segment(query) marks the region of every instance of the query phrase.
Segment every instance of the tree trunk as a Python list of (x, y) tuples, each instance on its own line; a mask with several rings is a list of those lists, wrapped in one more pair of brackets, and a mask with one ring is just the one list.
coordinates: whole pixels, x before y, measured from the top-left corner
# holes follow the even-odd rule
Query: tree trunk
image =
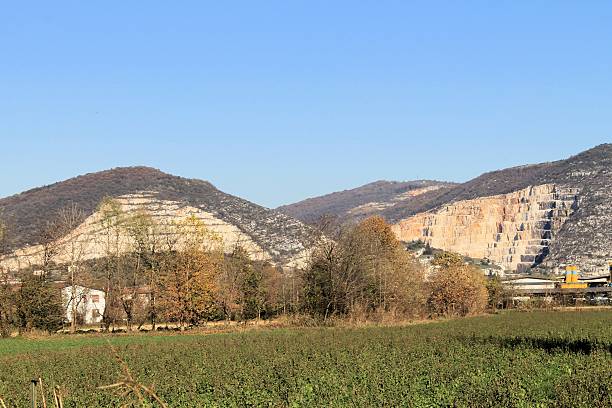
[(75, 333), (77, 324), (76, 325), (77, 313), (77, 300), (76, 287), (74, 273), (74, 265), (71, 265), (70, 270), (71, 268), (71, 307), (72, 311), (71, 326), (71, 330), (70, 328), (71, 333)]

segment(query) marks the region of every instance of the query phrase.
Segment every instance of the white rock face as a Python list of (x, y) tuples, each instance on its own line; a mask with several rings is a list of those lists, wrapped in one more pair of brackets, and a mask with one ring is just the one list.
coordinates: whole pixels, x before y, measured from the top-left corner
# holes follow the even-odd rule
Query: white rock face
[(531, 266), (547, 254), (550, 245), (565, 222), (579, 205), (577, 189), (561, 188), (552, 183), (529, 187), (512, 193), (455, 202), (431, 211), (421, 213), (401, 221), (393, 226), (394, 232), (403, 241), (422, 240), (433, 247), (456, 252), (475, 258), (487, 258), (508, 269), (521, 271)]
[[(182, 238), (178, 235), (177, 224), (189, 217), (193, 216), (202, 221), (208, 231), (220, 238), (220, 242), (214, 239), (210, 239), (210, 245), (221, 245), (224, 252), (231, 253), (237, 245), (243, 246), (253, 260), (273, 260), (273, 255), (260, 246), (252, 237), (236, 226), (221, 219), (210, 212), (176, 201), (158, 199), (155, 192), (143, 192), (135, 194), (124, 195), (116, 198), (127, 217), (142, 212), (150, 215), (158, 226), (159, 245), (162, 250), (168, 242), (176, 242), (180, 246)], [(76, 229), (67, 236), (54, 243), (57, 251), (54, 261), (58, 263), (68, 263), (73, 259), (89, 260), (99, 258), (108, 254), (109, 239), (108, 234), (101, 224), (101, 212), (95, 212), (90, 216)], [(15, 271), (29, 266), (41, 265), (45, 250), (40, 244), (20, 249), (0, 259), (0, 263), (6, 269)], [(118, 245), (120, 252), (133, 251), (134, 241), (125, 228), (119, 228)], [(307, 255), (306, 248), (287, 248), (295, 251), (296, 255), (286, 261), (283, 266), (302, 267)], [(117, 241), (113, 236), (112, 243)]]

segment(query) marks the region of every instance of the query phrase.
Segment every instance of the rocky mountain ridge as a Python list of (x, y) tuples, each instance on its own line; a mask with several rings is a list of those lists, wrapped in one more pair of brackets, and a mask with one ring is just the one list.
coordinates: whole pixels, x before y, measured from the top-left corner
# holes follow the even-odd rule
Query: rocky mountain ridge
[(9, 258), (16, 262), (31, 262), (31, 258), (40, 251), (40, 237), (39, 233), (50, 216), (69, 205), (74, 204), (84, 211), (87, 219), (80, 228), (82, 232), (91, 232), (100, 202), (107, 197), (116, 198), (127, 212), (134, 211), (138, 208), (145, 209), (159, 219), (166, 217), (178, 218), (193, 214), (202, 220), (208, 228), (222, 235), (227, 250), (237, 242), (249, 248), (255, 257), (270, 260), (283, 265), (295, 265), (310, 245), (313, 231), (310, 227), (286, 215), (257, 205), (237, 197), (222, 192), (208, 182), (169, 175), (155, 169), (144, 167), (114, 169), (97, 173), (93, 173), (32, 190), (0, 200), (0, 212), (9, 225), (12, 237), (9, 247)]
[(381, 212), (405, 205), (408, 202), (417, 202), (433, 193), (439, 193), (453, 186), (453, 183), (442, 182), (430, 180), (420, 180), (400, 182), (380, 180), (350, 190), (346, 190), (304, 200), (297, 203), (279, 207), (277, 210), (290, 216), (312, 224), (316, 223), (324, 216), (336, 216), (339, 222), (349, 222), (356, 221)]
[[(223, 239), (226, 251), (239, 242), (257, 259), (266, 259), (282, 265), (295, 266), (303, 262), (316, 234), (305, 222), (314, 223), (323, 215), (332, 214), (342, 222), (353, 222), (371, 215), (381, 215), (391, 222), (398, 237), (406, 242), (421, 241), (437, 248), (459, 252), (471, 257), (487, 259), (506, 269), (521, 272), (536, 268), (545, 272), (554, 271), (564, 264), (578, 264), (584, 271), (595, 273), (606, 270), (608, 260), (612, 260), (612, 144), (604, 144), (564, 160), (493, 171), (461, 184), (422, 180), (401, 183), (382, 181), (271, 210), (222, 192), (206, 181), (176, 177), (148, 167), (120, 168), (82, 176), (0, 199), (0, 214), (8, 223), (13, 238), (6, 249), (4, 260), (18, 266), (39, 256), (41, 239), (39, 233), (47, 220), (61, 208), (76, 204), (88, 217), (75, 233), (74, 238), (82, 235), (95, 236), (98, 205), (106, 197), (116, 198), (127, 213), (144, 209), (158, 220), (175, 219), (194, 214)], [(98, 256), (100, 251), (94, 245), (89, 256)]]
[[(519, 167), (487, 173), (466, 183), (459, 185), (435, 198), (419, 211), (393, 215), (390, 220), (396, 222), (396, 231), (402, 240), (423, 240), (430, 243), (435, 239), (440, 248), (462, 252), (474, 251), (511, 270), (525, 271), (534, 268), (544, 271), (556, 271), (565, 264), (577, 264), (585, 273), (600, 273), (607, 270), (607, 261), (612, 259), (612, 144), (604, 144), (564, 160), (548, 163)], [(462, 214), (460, 208), (474, 207), (469, 215)], [(512, 204), (499, 205), (494, 202), (501, 199)], [(483, 222), (494, 229), (483, 229)], [(447, 216), (455, 210), (455, 218)], [(414, 226), (422, 220), (420, 228)], [(505, 237), (500, 243), (500, 234)]]
[[(595, 273), (607, 271), (607, 260), (612, 259), (612, 144), (603, 144), (566, 159), (539, 164), (521, 166), (489, 172), (465, 183), (445, 186), (422, 193), (416, 199), (401, 201), (394, 205), (374, 209), (369, 213), (381, 215), (394, 225), (394, 229), (399, 238), (405, 241), (422, 241), (438, 248), (459, 252), (469, 256), (489, 259), (508, 270), (527, 271), (536, 268), (544, 272), (556, 271), (565, 264), (577, 264), (586, 272)], [(311, 220), (298, 211), (292, 213), (307, 223)], [(283, 211), (297, 207), (286, 206)]]

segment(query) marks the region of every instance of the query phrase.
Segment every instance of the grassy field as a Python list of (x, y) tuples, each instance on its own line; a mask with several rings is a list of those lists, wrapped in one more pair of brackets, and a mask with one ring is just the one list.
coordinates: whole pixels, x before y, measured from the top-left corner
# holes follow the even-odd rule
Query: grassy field
[(40, 376), (50, 385), (59, 384), (65, 391), (66, 407), (119, 406), (123, 399), (107, 390), (97, 390), (98, 386), (114, 383), (122, 371), (109, 346), (110, 341), (141, 383), (150, 386), (170, 407), (233, 406), (461, 406), (527, 406), (612, 407), (612, 311), (585, 312), (547, 312), (513, 313), (399, 327), (269, 329), (219, 334), (103, 336), (60, 336), (41, 340), (13, 339), (0, 341), (0, 392), (9, 406), (29, 406), (29, 379)]

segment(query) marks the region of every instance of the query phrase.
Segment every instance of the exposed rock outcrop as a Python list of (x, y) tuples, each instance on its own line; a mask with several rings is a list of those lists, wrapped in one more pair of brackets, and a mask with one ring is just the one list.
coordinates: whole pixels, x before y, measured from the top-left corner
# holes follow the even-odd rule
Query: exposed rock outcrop
[[(519, 167), (488, 173), (436, 196), (423, 208), (404, 208), (404, 213), (386, 214), (387, 218), (397, 222), (396, 230), (403, 239), (426, 239), (434, 245), (476, 257), (487, 257), (511, 269), (522, 270), (531, 267), (554, 272), (564, 264), (577, 264), (584, 273), (600, 273), (608, 270), (608, 260), (612, 260), (612, 144), (604, 144), (566, 159), (555, 162)], [(500, 235), (492, 235), (496, 227)]]
[[(271, 261), (273, 257), (250, 237), (235, 226), (216, 217), (212, 214), (176, 201), (166, 201), (155, 199), (155, 193), (141, 193), (117, 197), (115, 201), (120, 204), (123, 217), (127, 220), (140, 212), (150, 215), (155, 223), (155, 239), (158, 250), (166, 250), (167, 243), (174, 243), (177, 247), (181, 244), (180, 226), (188, 217), (193, 216), (200, 220), (211, 234), (208, 244), (212, 246), (218, 246), (225, 252), (230, 254), (237, 244), (245, 249), (253, 259)], [(102, 215), (99, 211), (90, 216), (77, 228), (68, 235), (51, 244), (56, 254), (53, 260), (57, 263), (69, 263), (76, 253), (80, 260), (89, 260), (107, 256), (106, 233), (101, 223)], [(3, 265), (13, 270), (19, 270), (25, 267), (41, 264), (44, 252), (43, 245), (34, 245), (16, 251), (3, 259)], [(128, 231), (127, 225), (117, 227), (119, 251), (124, 253), (135, 249), (134, 241)], [(299, 262), (301, 254), (297, 253), (295, 259), (288, 259), (287, 262)]]
[(400, 240), (409, 241), (420, 240), (434, 247), (456, 252), (472, 257), (489, 259), (507, 269), (523, 271), (540, 262), (548, 253), (550, 244), (566, 221), (579, 206), (578, 197), (579, 191), (569, 188), (560, 188), (551, 183), (527, 188), (512, 193), (456, 202), (435, 210), (416, 215), (400, 222), (393, 227)]
[[(225, 250), (230, 251), (237, 241), (248, 250), (253, 257), (270, 261), (283, 266), (294, 266), (300, 264), (313, 238), (312, 228), (284, 214), (257, 205), (220, 191), (208, 182), (172, 176), (151, 168), (121, 168), (82, 176), (0, 200), (0, 211), (12, 227), (13, 241), (5, 260), (13, 266), (34, 263), (41, 250), (38, 232), (57, 211), (71, 204), (75, 204), (84, 211), (88, 218), (85, 223), (64, 239), (97, 236), (98, 204), (107, 196), (120, 200), (124, 210), (128, 212), (144, 209), (159, 220), (180, 219), (192, 214), (202, 220), (210, 230), (215, 232), (223, 238)], [(93, 243), (87, 250), (87, 257), (100, 256), (100, 248)]]

